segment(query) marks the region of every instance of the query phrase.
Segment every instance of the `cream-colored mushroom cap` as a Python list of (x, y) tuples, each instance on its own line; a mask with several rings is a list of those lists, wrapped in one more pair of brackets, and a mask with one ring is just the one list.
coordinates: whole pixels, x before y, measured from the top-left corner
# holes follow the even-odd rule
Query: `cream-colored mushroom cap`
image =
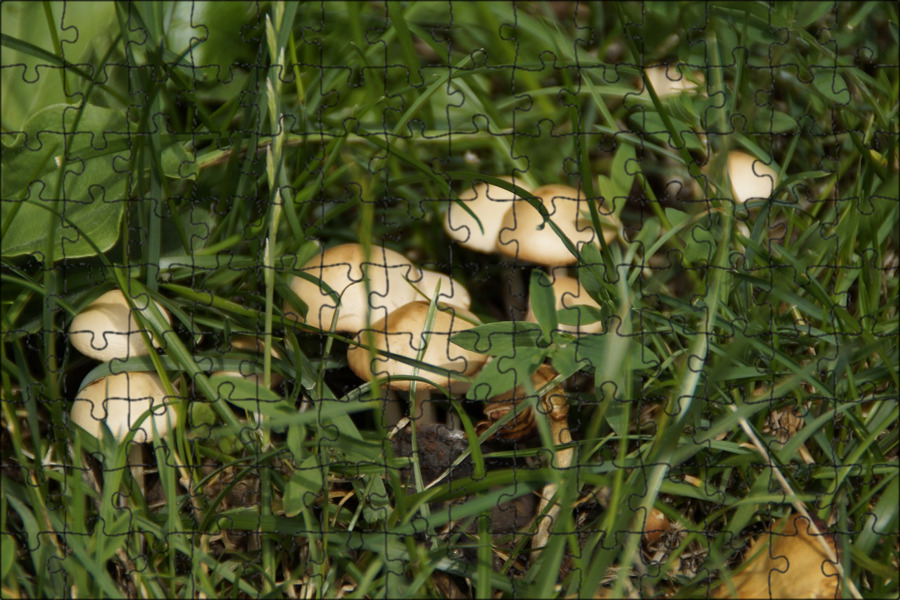
[[(459, 198), (478, 218), (478, 222), (456, 202), (451, 202), (444, 218), (444, 228), (448, 236), (467, 248), (484, 253), (495, 252), (498, 235), (504, 215), (508, 212), (515, 200), (520, 200), (519, 196), (500, 187), (483, 183), (479, 183), (459, 194)], [(499, 179), (513, 183), (513, 179), (502, 175)], [(525, 188), (521, 180), (516, 180), (515, 185)]]
[(727, 164), (728, 174), (731, 181), (733, 198), (737, 202), (742, 204), (752, 199), (766, 199), (770, 198), (777, 183), (777, 174), (769, 165), (742, 151), (731, 151), (728, 155)]
[[(72, 345), (84, 355), (103, 362), (145, 355), (149, 352), (141, 334), (141, 330), (123, 292), (117, 288), (102, 295), (74, 317), (69, 329), (69, 339)], [(136, 310), (142, 311), (147, 309), (147, 297), (142, 294), (135, 298)], [(157, 302), (157, 307), (171, 326), (171, 315)], [(153, 339), (153, 335), (148, 329), (147, 334)], [(154, 348), (159, 346), (154, 339)]]
[[(580, 334), (600, 333), (603, 329), (601, 321), (593, 321), (593, 317), (586, 311), (578, 310), (581, 306), (588, 306), (600, 309), (600, 305), (589, 296), (587, 292), (581, 285), (578, 279), (567, 275), (554, 274), (553, 289), (556, 299), (556, 310), (571, 309), (577, 310), (580, 317), (578, 325), (567, 325), (562, 323), (558, 324), (558, 330)], [(528, 312), (525, 319), (530, 322), (537, 322), (532, 306), (531, 299), (529, 298)]]
[[(367, 317), (373, 322), (385, 317), (392, 310), (415, 299), (416, 291), (406, 282), (408, 278), (415, 280), (420, 277), (418, 270), (408, 259), (398, 252), (378, 246), (370, 247), (371, 256), (366, 260), (363, 246), (356, 243), (347, 243), (327, 249), (307, 262), (301, 270), (328, 285), (340, 298), (340, 309), (335, 331), (355, 333), (366, 327)], [(325, 330), (330, 330), (337, 304), (322, 286), (299, 277), (294, 277), (291, 282), (291, 290), (309, 306), (306, 321), (309, 325)], [(285, 318), (303, 320), (285, 303)], [(369, 294), (367, 298), (364, 276), (369, 278)]]
[[(231, 349), (239, 351), (249, 352), (255, 355), (260, 365), (262, 364), (265, 342), (261, 339), (253, 336), (243, 335), (239, 335), (232, 338), (231, 343)], [(232, 371), (217, 371), (212, 373), (213, 376), (225, 376), (242, 377), (261, 385), (263, 384), (263, 378), (262, 373), (248, 371), (244, 372)], [(277, 387), (283, 380), (283, 376), (273, 370), (271, 373), (270, 382), (272, 387)], [(280, 358), (280, 354), (273, 348), (272, 353), (273, 358)]]
[[(373, 348), (415, 360), (427, 337), (428, 346), (420, 360), (424, 363), (467, 375), (474, 375), (483, 365), (487, 356), (467, 350), (451, 342), (450, 338), (457, 333), (475, 326), (478, 322), (476, 317), (464, 309), (437, 306), (431, 330), (426, 332), (425, 327), (430, 303), (422, 302), (411, 302), (390, 313), (387, 318), (374, 323), (371, 330), (360, 331), (356, 340), (361, 344), (371, 343)], [(348, 350), (348, 362), (350, 367), (360, 378), (369, 381), (378, 376), (389, 375), (388, 384), (390, 388), (407, 391), (410, 387), (410, 380), (397, 380), (394, 376), (413, 376), (414, 366), (377, 353), (373, 359), (367, 346), (359, 345)], [(429, 379), (441, 386), (448, 387), (455, 393), (463, 390), (467, 387), (464, 381), (450, 381), (441, 375), (419, 368), (418, 377)], [(417, 380), (417, 390), (432, 389), (436, 387)]]
[[(571, 254), (557, 234), (543, 219), (539, 212), (525, 200), (518, 200), (504, 217), (497, 242), (497, 250), (508, 256), (546, 266), (561, 266), (575, 263), (578, 259)], [(588, 201), (576, 189), (562, 185), (546, 185), (534, 190), (533, 194), (540, 199), (550, 218), (578, 249), (585, 244), (599, 244), (599, 239), (593, 228), (589, 213)], [(617, 228), (612, 226), (602, 232), (608, 244), (617, 236)], [(606, 217), (608, 221), (615, 217)]]
[[(676, 65), (658, 65), (646, 68), (647, 77), (654, 90), (660, 98), (675, 96), (682, 93), (697, 91), (698, 83), (704, 83), (703, 73), (693, 71), (689, 79), (686, 69), (680, 68)], [(641, 79), (639, 85), (643, 95), (648, 93), (643, 87), (643, 82)]]
[[(174, 409), (165, 405), (166, 394), (162, 381), (155, 373), (134, 371), (107, 376), (86, 386), (77, 394), (71, 414), (71, 420), (97, 438), (102, 440), (104, 421), (118, 441), (122, 441), (132, 429), (138, 428), (133, 441), (141, 443), (152, 441), (154, 423), (157, 435), (164, 436), (176, 421)], [(141, 421), (139, 428), (136, 424), (149, 409), (153, 413)]]
[(416, 300), (429, 302), (433, 299), (437, 289), (438, 283), (440, 283), (440, 295), (437, 302), (445, 305), (469, 310), (471, 303), (471, 296), (463, 285), (448, 275), (433, 270), (421, 269), (421, 278), (416, 281), (411, 281), (417, 289)]

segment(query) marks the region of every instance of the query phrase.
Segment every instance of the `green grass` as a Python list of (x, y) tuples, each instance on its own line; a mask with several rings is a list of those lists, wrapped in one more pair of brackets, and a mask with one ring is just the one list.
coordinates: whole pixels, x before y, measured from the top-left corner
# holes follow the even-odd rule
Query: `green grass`
[[(224, 596), (443, 597), (455, 585), (465, 594), (537, 597), (618, 595), (704, 596), (740, 564), (750, 540), (800, 506), (835, 532), (844, 576), (842, 594), (876, 598), (898, 595), (898, 332), (898, 15), (893, 3), (599, 3), (465, 3), (221, 4), (213, 11), (160, 3), (69, 5), (6, 2), (3, 6), (3, 233), (25, 234), (26, 251), (4, 251), (2, 262), (2, 471), (0, 575), (4, 597)], [(515, 449), (517, 467), (505, 466), (514, 448), (479, 447), (472, 425), (481, 418), (478, 401), (456, 398), (475, 475), (424, 489), (405, 481), (379, 418), (381, 391), (345, 370), (348, 338), (282, 322), (289, 277), (324, 244), (383, 244), (460, 280), (473, 292), (473, 311), (487, 324), (509, 320), (501, 292), (512, 274), (528, 282), (530, 266), (453, 246), (440, 229), (447, 202), (480, 178), (514, 174), (527, 186), (564, 183), (602, 200), (594, 224), (613, 212), (624, 224), (623, 240), (580, 255), (576, 274), (601, 306), (606, 332), (578, 340), (556, 333), (536, 350), (537, 331), (491, 349), (521, 374), (546, 357), (566, 378), (578, 467), (560, 474), (544, 463), (550, 431)], [(143, 488), (126, 466), (127, 446), (92, 438), (66, 418), (80, 385), (104, 371), (156, 370), (170, 387), (179, 425), (165, 439), (142, 449), (149, 468)], [(176, 330), (151, 357), (100, 367), (68, 346), (66, 332), (74, 315), (112, 286), (151, 296), (172, 312)], [(539, 490), (547, 480), (559, 480), (563, 515), (539, 561), (531, 561), (528, 535), (512, 542), (488, 535), (492, 507)], [(732, 148), (769, 162), (780, 177), (772, 201), (735, 205), (724, 166)], [(265, 380), (282, 373), (287, 382), (271, 391), (209, 374), (246, 360), (224, 351), (233, 332), (261, 334), (275, 351), (258, 364)], [(640, 65), (685, 62), (704, 93), (661, 98), (636, 95)], [(127, 177), (121, 215), (99, 231), (83, 208), (104, 201), (86, 182)], [(30, 119), (41, 111), (95, 136), (62, 150), (62, 136)], [(655, 506), (675, 524), (661, 546), (642, 541), (643, 518)], [(800, 417), (782, 445), (771, 428), (772, 415), (793, 410)], [(101, 142), (100, 117), (126, 119), (130, 133)], [(23, 130), (43, 130), (41, 150), (16, 138)], [(98, 168), (80, 180), (58, 175), (83, 163)], [(151, 313), (143, 325), (162, 336), (162, 316)], [(113, 112), (51, 107), (84, 102)]]

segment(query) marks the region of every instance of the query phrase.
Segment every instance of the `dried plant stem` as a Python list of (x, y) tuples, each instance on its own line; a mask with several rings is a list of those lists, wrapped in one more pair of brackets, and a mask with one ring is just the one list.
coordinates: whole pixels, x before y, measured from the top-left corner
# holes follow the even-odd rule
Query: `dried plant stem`
[[(542, 490), (537, 513), (538, 522), (537, 527), (532, 543), (532, 560), (536, 559), (540, 551), (549, 541), (550, 530), (561, 510), (560, 504), (556, 502), (548, 507), (556, 495), (559, 487), (558, 482), (549, 482)], [(554, 445), (559, 446), (571, 443), (572, 439), (566, 416), (559, 419), (550, 418), (550, 426)], [(550, 464), (555, 468), (564, 470), (570, 467), (574, 460), (574, 447), (569, 447), (555, 452), (555, 464)]]

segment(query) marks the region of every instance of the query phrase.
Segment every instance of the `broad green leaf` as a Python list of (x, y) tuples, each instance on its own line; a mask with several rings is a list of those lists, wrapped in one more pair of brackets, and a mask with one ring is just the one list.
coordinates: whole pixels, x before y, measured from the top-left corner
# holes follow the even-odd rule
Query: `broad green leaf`
[[(762, 125), (763, 131), (769, 130), (773, 133), (782, 133), (791, 132), (796, 133), (799, 127), (797, 121), (792, 117), (784, 112), (774, 111), (771, 113), (760, 113), (765, 116), (765, 121)], [(768, 121), (771, 116), (771, 123)]]
[(645, 248), (649, 248), (655, 243), (659, 236), (661, 228), (659, 220), (657, 217), (650, 217), (645, 220), (641, 229), (637, 236), (634, 238), (633, 243), (638, 243), (643, 244)]
[(794, 12), (794, 18), (798, 26), (804, 28), (808, 27), (818, 21), (833, 9), (828, 3), (792, 3), (791, 7)]
[(297, 414), (295, 410), (280, 396), (269, 389), (259, 385), (253, 380), (237, 377), (215, 375), (209, 378), (210, 385), (218, 391), (219, 397), (240, 408), (250, 413), (261, 413), (267, 420), (273, 430), (278, 431), (284, 428), (284, 420)]
[(287, 482), (283, 498), (283, 506), (285, 515), (289, 517), (297, 515), (304, 508), (309, 508), (321, 492), (324, 486), (324, 476), (321, 467), (318, 463), (318, 456), (310, 455), (300, 463)]
[[(114, 246), (120, 234), (120, 224), (133, 175), (128, 170), (134, 126), (126, 121), (123, 112), (90, 105), (78, 106), (58, 104), (46, 108), (31, 117), (12, 146), (2, 146), (0, 189), (4, 201), (2, 205), (3, 236), (2, 251), (6, 257), (46, 251), (48, 236), (53, 232), (53, 260), (91, 256), (96, 252), (83, 237), (88, 237), (104, 252)], [(163, 148), (161, 162), (165, 175), (173, 177), (194, 177), (197, 169), (191, 156), (176, 142)], [(61, 214), (67, 220), (62, 220), (51, 211)]]
[(687, 240), (684, 251), (685, 258), (689, 264), (708, 264), (714, 255), (716, 250), (716, 241), (712, 233), (707, 228), (702, 225), (695, 225), (691, 230), (691, 239)]
[(4, 533), (0, 541), (0, 555), (3, 555), (0, 559), (0, 578), (6, 578), (14, 563), (16, 556), (16, 546), (12, 535)]
[(191, 402), (187, 404), (188, 416), (188, 427), (193, 433), (197, 430), (206, 431), (214, 425), (216, 419), (215, 414), (212, 409), (207, 403), (201, 402)]
[(825, 97), (829, 104), (846, 104), (850, 102), (850, 90), (844, 77), (833, 68), (823, 68), (815, 67), (814, 74), (813, 85), (820, 94)]
[(628, 436), (628, 430), (630, 411), (630, 407), (628, 403), (619, 399), (610, 399), (609, 404), (604, 415), (607, 422), (616, 435), (620, 437)]
[(664, 208), (666, 217), (674, 229), (680, 225), (689, 218), (688, 214), (682, 211), (672, 208)]
[(550, 340), (551, 332), (556, 329), (558, 324), (556, 312), (556, 299), (552, 284), (547, 274), (536, 268), (531, 274), (529, 291), (531, 307), (545, 339)]
[(486, 400), (508, 391), (530, 379), (548, 353), (548, 349), (520, 346), (514, 349), (514, 354), (495, 357), (493, 361), (488, 362), (473, 382), (466, 396), (469, 400)]
[(540, 325), (519, 321), (506, 321), (483, 325), (468, 329), (453, 336), (450, 340), (456, 345), (479, 353), (497, 356), (514, 356), (516, 346), (535, 347), (541, 333)]
[(554, 344), (550, 350), (550, 358), (553, 366), (558, 373), (564, 377), (567, 377), (581, 369), (587, 369), (591, 367), (582, 356), (580, 362), (576, 354), (578, 347), (574, 340), (570, 342), (563, 340), (561, 335), (554, 335)]
[(581, 247), (581, 261), (584, 265), (579, 268), (579, 281), (591, 297), (599, 300), (601, 306), (612, 305), (614, 303), (610, 294), (610, 287), (606, 279), (607, 267), (599, 249), (593, 244), (586, 244)]
[[(50, 105), (64, 102), (83, 92), (88, 85), (80, 73), (90, 72), (70, 65), (86, 66), (93, 63), (105, 52), (112, 40), (114, 30), (109, 26), (115, 15), (115, 3), (3, 2), (1, 9), (4, 36), (8, 36), (7, 41), (21, 41), (31, 45), (23, 49), (14, 44), (3, 44), (0, 74), (0, 85), (3, 91), (3, 132), (20, 131), (31, 116)], [(63, 28), (57, 32), (59, 44), (55, 47), (52, 33), (45, 14), (45, 7), (52, 13), (54, 27)], [(102, 94), (107, 86), (93, 86), (93, 94)], [(64, 71), (62, 67), (63, 61), (71, 66)], [(63, 86), (64, 77), (69, 90)]]
[(611, 178), (601, 174), (597, 176), (599, 194), (608, 198), (612, 198), (618, 195), (618, 190), (615, 185), (615, 184)]
[(582, 326), (594, 323), (601, 320), (605, 317), (603, 310), (592, 306), (581, 305), (558, 309), (557, 314), (558, 323), (565, 325), (572, 326)]
[(610, 171), (610, 175), (612, 186), (611, 192), (604, 194), (610, 203), (605, 209), (607, 211), (616, 209), (616, 203), (612, 200), (615, 198), (621, 198), (623, 203), (628, 198), (631, 188), (634, 176), (634, 171), (638, 168), (635, 163), (629, 164), (635, 157), (635, 151), (634, 146), (623, 141), (618, 147), (614, 156)]

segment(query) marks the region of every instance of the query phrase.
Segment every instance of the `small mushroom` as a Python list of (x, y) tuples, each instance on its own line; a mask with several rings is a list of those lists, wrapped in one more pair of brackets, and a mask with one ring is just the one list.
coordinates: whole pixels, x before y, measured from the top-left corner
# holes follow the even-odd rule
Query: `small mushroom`
[[(730, 575), (723, 584), (714, 591), (713, 598), (838, 598), (840, 590), (840, 578), (835, 564), (831, 562), (817, 539), (810, 533), (808, 521), (800, 515), (795, 514), (778, 522), (771, 531), (759, 537), (749, 548), (746, 560), (737, 573)], [(835, 545), (832, 536), (826, 534), (825, 541), (834, 551)], [(825, 527), (817, 525), (821, 533)]]
[[(567, 248), (555, 231), (544, 222), (544, 217), (526, 200), (516, 200), (504, 216), (497, 240), (497, 250), (503, 254), (517, 259), (551, 267), (567, 265), (577, 262), (577, 258)], [(576, 189), (562, 185), (545, 185), (534, 190), (533, 195), (539, 198), (548, 213), (549, 218), (569, 239), (578, 248), (585, 244), (599, 244), (599, 238), (593, 228), (586, 199)], [(618, 227), (614, 222), (603, 228), (603, 235), (607, 243), (611, 243), (618, 234)], [(613, 216), (606, 219), (617, 221)]]
[(139, 486), (144, 487), (142, 444), (166, 435), (175, 423), (177, 416), (171, 406), (166, 404), (167, 395), (162, 382), (156, 373), (133, 371), (106, 376), (84, 387), (76, 396), (70, 416), (71, 421), (99, 440), (103, 440), (103, 424), (107, 426), (117, 442), (121, 443), (134, 430), (133, 444), (128, 448), (128, 463)]
[[(551, 275), (553, 279), (552, 287), (556, 298), (556, 311), (566, 309), (577, 312), (579, 317), (577, 325), (559, 324), (557, 329), (578, 335), (603, 332), (602, 321), (594, 321), (587, 311), (579, 309), (582, 307), (602, 308), (587, 293), (576, 278), (553, 271)], [(526, 319), (530, 322), (537, 322), (530, 299)]]
[[(134, 441), (142, 444), (154, 440), (153, 426), (159, 436), (166, 435), (176, 418), (172, 409), (165, 405), (166, 393), (162, 382), (156, 373), (134, 371), (105, 376), (86, 386), (77, 394), (71, 414), (71, 420), (96, 438), (102, 439), (103, 423), (108, 427), (117, 441), (121, 442), (132, 430), (136, 431)], [(150, 415), (137, 426), (139, 419), (149, 411)]]
[(667, 516), (661, 511), (654, 507), (650, 511), (645, 520), (642, 537), (642, 541), (646, 546), (650, 546), (656, 543), (662, 536), (670, 531), (672, 525)]
[(422, 268), (419, 280), (410, 280), (411, 284), (416, 288), (417, 300), (430, 302), (437, 291), (438, 284), (440, 284), (440, 294), (438, 300), (440, 304), (468, 310), (471, 305), (471, 298), (469, 293), (463, 285), (446, 274)]
[(752, 199), (767, 199), (771, 197), (778, 180), (776, 172), (767, 164), (742, 151), (732, 151), (728, 153), (727, 168), (732, 190), (733, 197), (736, 202), (743, 204)]
[[(518, 386), (513, 390), (490, 399), (486, 404), (484, 410), (487, 420), (477, 424), (476, 431), (481, 435), (494, 423), (511, 411), (517, 411), (516, 416), (497, 431), (499, 437), (510, 440), (520, 440), (531, 435), (537, 427), (531, 409), (519, 406), (525, 398), (524, 386)], [(568, 412), (568, 403), (562, 386), (557, 385), (541, 397), (541, 410), (547, 416), (553, 444), (557, 447), (570, 443), (572, 439), (567, 420)], [(532, 544), (533, 551), (538, 551), (546, 545), (549, 539), (550, 530), (560, 511), (559, 503), (550, 504), (558, 489), (557, 483), (547, 483), (542, 491), (538, 509), (539, 520)], [(545, 364), (540, 366), (531, 378), (535, 390), (539, 390), (555, 378), (558, 373), (550, 366)], [(563, 470), (571, 467), (574, 459), (574, 447), (554, 449), (555, 467)], [(547, 515), (540, 516), (546, 509)]]
[[(141, 329), (123, 292), (117, 288), (102, 295), (74, 317), (69, 329), (69, 339), (72, 345), (84, 355), (103, 362), (145, 355), (149, 352), (141, 334)], [(171, 326), (171, 316), (160, 304), (155, 304)], [(155, 347), (158, 347), (151, 332), (147, 331)], [(146, 302), (143, 307), (137, 306), (138, 311), (147, 310)], [(138, 304), (142, 298), (135, 298)]]
[[(370, 381), (380, 375), (387, 375), (387, 387), (409, 392), (411, 380), (406, 378), (413, 375), (415, 369), (412, 365), (387, 356), (378, 355), (371, 357), (370, 348), (415, 360), (424, 346), (420, 362), (470, 376), (477, 372), (485, 362), (486, 357), (458, 346), (449, 340), (452, 336), (477, 324), (477, 318), (465, 309), (437, 306), (431, 330), (425, 330), (430, 303), (415, 301), (404, 305), (373, 324), (371, 329), (361, 330), (357, 336), (357, 345), (348, 350), (348, 362), (351, 369), (364, 380)], [(417, 380), (412, 412), (417, 418), (421, 406), (436, 385)], [(454, 394), (465, 390), (467, 383), (454, 380), (449, 378), (441, 382)], [(424, 408), (423, 422), (434, 423), (433, 407), (429, 402)], [(437, 375), (420, 369), (417, 376), (434, 379)]]
[[(497, 239), (504, 216), (510, 209), (514, 201), (521, 200), (518, 196), (500, 187), (483, 183), (479, 183), (459, 195), (459, 199), (467, 205), (478, 218), (482, 226), (456, 202), (451, 203), (445, 215), (444, 228), (448, 236), (465, 247), (483, 253), (493, 253), (496, 249)], [(521, 181), (514, 181), (511, 177), (502, 176), (498, 178), (513, 183), (519, 187), (525, 188)]]
[[(306, 263), (301, 270), (324, 283), (339, 295), (340, 300), (337, 304), (323, 286), (299, 277), (293, 277), (290, 285), (295, 294), (307, 304), (308, 309), (305, 323), (329, 332), (337, 305), (341, 308), (334, 331), (355, 333), (366, 327), (367, 321), (374, 322), (385, 317), (393, 310), (416, 299), (416, 291), (406, 281), (419, 279), (419, 271), (404, 255), (384, 247), (372, 246), (370, 256), (366, 259), (363, 245), (355, 243), (349, 243), (333, 247), (322, 252)], [(286, 302), (284, 309), (285, 318), (305, 322)], [(366, 277), (369, 285), (368, 295), (366, 288)]]
[[(659, 98), (673, 97), (683, 93), (697, 92), (699, 84), (704, 82), (703, 73), (693, 71), (689, 78), (679, 66), (662, 64), (649, 67), (645, 69), (649, 81)], [(642, 79), (638, 79), (638, 87), (643, 95), (648, 95)]]

